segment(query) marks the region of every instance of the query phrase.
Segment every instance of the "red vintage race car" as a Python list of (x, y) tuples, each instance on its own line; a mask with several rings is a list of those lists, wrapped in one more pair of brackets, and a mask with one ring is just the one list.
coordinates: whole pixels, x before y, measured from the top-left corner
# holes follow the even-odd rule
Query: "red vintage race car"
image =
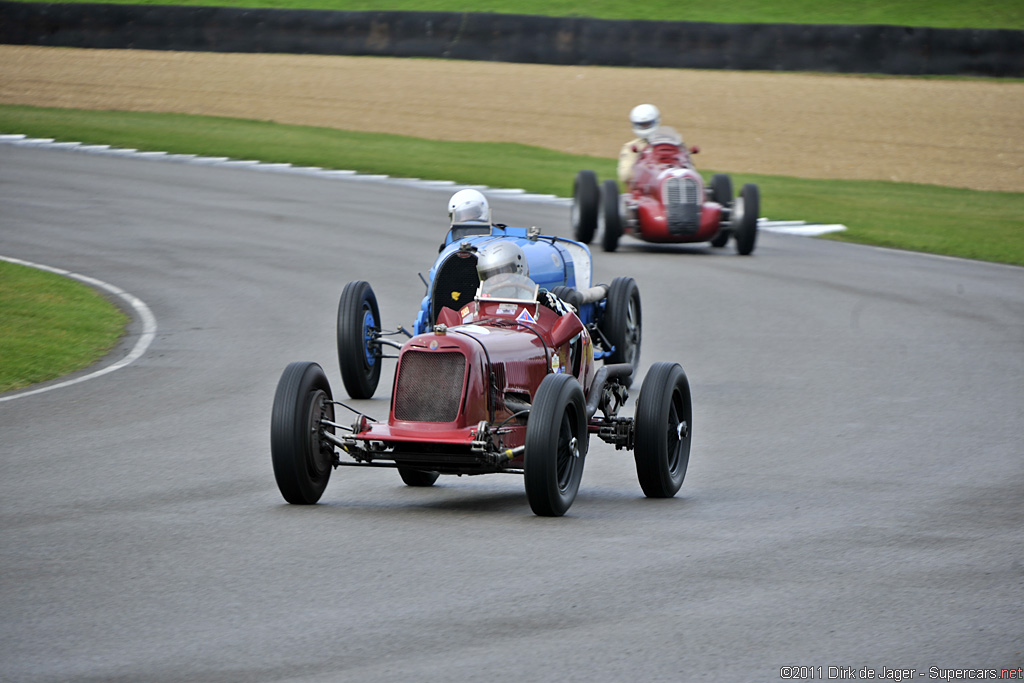
[(692, 164), (690, 153), (697, 149), (686, 150), (677, 131), (661, 126), (649, 137), (649, 143), (636, 160), (626, 194), (620, 195), (617, 181), (609, 178), (599, 187), (596, 174), (590, 170), (579, 171), (575, 180), (573, 193), (572, 220), (575, 239), (586, 244), (592, 240), (599, 225), (603, 223), (602, 246), (605, 251), (615, 251), (623, 234), (630, 234), (649, 243), (685, 243), (708, 242), (715, 247), (722, 247), (734, 236), (738, 254), (747, 255), (753, 252), (756, 241), (759, 210), (759, 191), (757, 185), (746, 183), (734, 199), (731, 178), (725, 174), (714, 174), (709, 189)]
[[(380, 422), (334, 399), (325, 373), (317, 363), (299, 362), (288, 364), (277, 386), (271, 418), (271, 452), (276, 481), (284, 499), (293, 504), (314, 504), (321, 498), (333, 470), (341, 465), (393, 467), (408, 486), (431, 486), (441, 474), (519, 473), (523, 475), (527, 498), (534, 513), (545, 516), (563, 516), (576, 497), (591, 435), (633, 453), (640, 485), (648, 497), (673, 497), (681, 487), (689, 460), (692, 414), (689, 384), (683, 369), (676, 363), (656, 363), (649, 369), (637, 399), (635, 419), (617, 415), (626, 400), (632, 366), (626, 363), (595, 366), (590, 333), (573, 310), (522, 275), (509, 274), (482, 282), (475, 298), (459, 311), (443, 308), (434, 329), (405, 341), (399, 353), (388, 419)], [(335, 418), (339, 408), (353, 412), (355, 420), (346, 424)]]

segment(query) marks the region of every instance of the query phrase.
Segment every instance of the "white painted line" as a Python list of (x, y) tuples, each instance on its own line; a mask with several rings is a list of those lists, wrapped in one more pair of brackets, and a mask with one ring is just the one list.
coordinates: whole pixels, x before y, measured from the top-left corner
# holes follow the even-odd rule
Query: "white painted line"
[(155, 317), (145, 303), (133, 295), (113, 285), (91, 277), (61, 269), (0, 255), (0, 259), (11, 263), (30, 267), (75, 279), (94, 287), (108, 291), (128, 303), (140, 318), (143, 330), (130, 352), (123, 358), (115, 363), (83, 376), (39, 388), (16, 391), (0, 396), (0, 403), (77, 384), (110, 373), (127, 366), (142, 356), (155, 338), (157, 326)]
[(846, 225), (836, 224), (827, 225), (821, 224), (788, 225), (776, 225), (769, 222), (763, 225), (759, 225), (759, 228), (771, 232), (803, 236), (816, 236), (834, 232), (846, 231)]
[[(51, 139), (29, 139), (23, 134), (0, 134), (0, 143), (23, 145), (72, 148), (76, 151), (121, 155), (205, 165), (211, 165), (274, 172), (292, 173), (365, 182), (381, 182), (430, 188), (475, 189), (495, 198), (518, 201), (553, 204), (567, 206), (572, 204), (572, 199), (550, 194), (528, 193), (520, 188), (494, 188), (484, 185), (463, 184), (448, 180), (426, 180), (414, 178), (398, 178), (383, 174), (362, 174), (352, 170), (339, 170), (297, 166), (286, 163), (265, 163), (253, 160), (237, 160), (226, 157), (208, 157), (185, 154), (169, 154), (162, 152), (141, 152), (131, 149), (112, 148), (105, 145), (84, 145), (68, 142), (56, 143)], [(770, 232), (804, 236), (814, 236), (844, 230), (845, 226), (837, 224), (809, 224), (804, 221), (772, 221), (762, 217), (758, 222), (759, 228)]]

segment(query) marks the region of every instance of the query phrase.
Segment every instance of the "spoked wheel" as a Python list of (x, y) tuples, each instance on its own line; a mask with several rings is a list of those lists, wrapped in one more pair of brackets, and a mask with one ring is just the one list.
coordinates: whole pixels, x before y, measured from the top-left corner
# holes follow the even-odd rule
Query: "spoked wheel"
[(646, 496), (656, 498), (669, 498), (674, 496), (682, 485), (688, 464), (692, 434), (692, 406), (688, 380), (682, 368), (676, 363), (660, 362), (652, 365), (642, 385), (636, 408), (636, 434), (634, 455), (639, 482)]
[(335, 456), (333, 445), (320, 435), (324, 432), (334, 433), (333, 427), (321, 424), (323, 420), (334, 421), (334, 410), (330, 386), (322, 369), (318, 364), (310, 362), (294, 362), (287, 366), (280, 379), (276, 390), (271, 417), (271, 452), (275, 477), (280, 491), (287, 502), (294, 504), (314, 504), (319, 500), (330, 478)]
[(632, 365), (635, 373), (639, 366), (642, 331), (642, 313), (639, 289), (632, 277), (618, 277), (613, 280), (609, 289), (604, 312), (600, 325), (601, 332), (615, 348), (611, 355), (606, 359), (605, 363), (628, 363)]
[(620, 201), (618, 183), (613, 179), (608, 179), (601, 185), (601, 215), (603, 220), (602, 249), (607, 252), (613, 252), (617, 249), (618, 243), (623, 231), (619, 205)]
[(575, 239), (585, 244), (589, 244), (593, 238), (598, 223), (599, 195), (599, 188), (596, 174), (591, 170), (580, 170), (574, 181), (573, 202), (571, 212), (572, 225)]
[(754, 250), (757, 236), (759, 209), (759, 190), (757, 185), (751, 184), (745, 184), (741, 190), (740, 196), (735, 200), (731, 222), (733, 224), (736, 237), (736, 250), (741, 255), (750, 255)]
[(550, 374), (544, 378), (534, 398), (526, 432), (524, 467), (525, 488), (530, 506), (534, 513), (541, 516), (561, 516), (568, 510), (577, 495), (588, 447), (588, 434), (584, 395), (579, 382), (569, 374)]
[[(728, 209), (733, 205), (733, 190), (731, 178), (728, 174), (716, 174), (712, 177), (711, 186), (712, 201), (720, 204), (723, 208)], [(725, 247), (732, 232), (726, 227), (722, 227), (719, 232), (711, 241), (712, 246), (718, 248)]]
[(431, 487), (439, 477), (439, 472), (412, 469), (407, 467), (399, 467), (398, 470), (403, 482), (407, 485), (413, 487)]
[(379, 346), (371, 343), (378, 337), (380, 329), (380, 315), (375, 295), (369, 283), (361, 281), (347, 283), (340, 298), (337, 319), (337, 340), (339, 363), (343, 382), (348, 393), (353, 399), (371, 399), (378, 385), (381, 371), (381, 350)]

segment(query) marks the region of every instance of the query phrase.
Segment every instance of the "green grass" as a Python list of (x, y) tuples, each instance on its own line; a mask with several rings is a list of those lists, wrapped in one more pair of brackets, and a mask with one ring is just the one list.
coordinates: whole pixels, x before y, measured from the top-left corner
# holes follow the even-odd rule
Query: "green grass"
[[(418, 178), (454, 180), (461, 183), (522, 188), (531, 192), (568, 196), (577, 170), (590, 167), (602, 178), (615, 177), (615, 159), (565, 154), (541, 148), (509, 143), (444, 142), (393, 135), (364, 133), (236, 119), (203, 116), (0, 106), (0, 132), (150, 150), (261, 160)], [(733, 179), (737, 191), (745, 181), (759, 184), (762, 201), (761, 214), (773, 218), (844, 224), (850, 229), (831, 238), (843, 240), (1024, 266), (1024, 194), (980, 191), (891, 182), (822, 180), (736, 174)], [(562, 226), (549, 226), (551, 232), (562, 232)], [(712, 169), (701, 169), (709, 177)]]
[(1024, 266), (1024, 193), (987, 192), (930, 185), (876, 181), (813, 180), (772, 176), (736, 175), (733, 180), (738, 191), (740, 181), (758, 183), (762, 199), (762, 215), (777, 219), (798, 219), (813, 222), (845, 224), (849, 230), (825, 236), (830, 239)]
[(16, 389), (64, 375), (92, 364), (113, 348), (124, 331), (128, 318), (123, 312), (94, 290), (73, 279), (0, 260), (0, 388), (0, 392)]
[(638, 19), (662, 21), (698, 21), (732, 23), (871, 24), (951, 28), (1001, 28), (1024, 29), (1024, 3), (1019, 0), (981, 0), (971, 3), (954, 0), (846, 0), (841, 2), (818, 0), (731, 0), (727, 2), (680, 2), (676, 0), (653, 0), (627, 3), (617, 0), (481, 0), (469, 3), (456, 0), (144, 0), (105, 0), (125, 4), (148, 4), (315, 9), (354, 11), (428, 11), (504, 13), (570, 17), (591, 17), (611, 19)]

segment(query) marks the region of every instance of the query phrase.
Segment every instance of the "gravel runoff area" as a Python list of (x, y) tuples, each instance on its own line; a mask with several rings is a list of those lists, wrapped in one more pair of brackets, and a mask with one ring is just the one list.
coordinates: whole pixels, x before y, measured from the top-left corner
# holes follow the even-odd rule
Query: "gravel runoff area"
[(690, 144), (700, 145), (699, 167), (737, 173), (763, 173), (813, 178), (876, 179), (1024, 193), (1024, 82), (970, 79), (879, 77), (793, 73), (560, 66), (392, 58), (71, 49), (4, 45), (0, 47), (0, 103), (58, 107), (206, 114), (450, 140), (519, 142), (574, 153), (613, 158), (630, 134), (626, 117), (633, 104), (652, 101), (663, 110), (663, 123), (676, 127)]

